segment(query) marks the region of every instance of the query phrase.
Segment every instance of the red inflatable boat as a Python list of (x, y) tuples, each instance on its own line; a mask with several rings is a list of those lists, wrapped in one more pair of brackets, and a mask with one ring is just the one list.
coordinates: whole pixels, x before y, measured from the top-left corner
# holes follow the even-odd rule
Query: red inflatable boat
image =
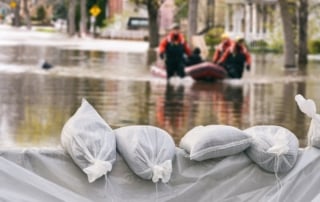
[[(185, 67), (185, 73), (190, 76), (195, 80), (216, 80), (223, 79), (227, 77), (227, 73), (225, 69), (222, 67), (216, 64), (214, 64), (210, 62), (204, 62), (199, 64)], [(151, 69), (152, 74), (158, 77), (165, 78), (166, 78), (166, 71), (164, 67), (152, 66)]]

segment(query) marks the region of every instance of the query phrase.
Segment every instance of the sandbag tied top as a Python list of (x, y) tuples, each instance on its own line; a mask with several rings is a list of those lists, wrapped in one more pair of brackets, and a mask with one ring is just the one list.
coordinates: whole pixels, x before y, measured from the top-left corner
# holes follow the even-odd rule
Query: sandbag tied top
[(287, 172), (293, 168), (297, 160), (299, 144), (297, 137), (293, 133), (287, 129), (280, 126), (270, 125), (261, 125), (257, 126), (253, 126), (243, 131), (252, 136), (253, 140), (251, 145), (246, 151), (246, 152), (251, 160), (255, 162), (259, 166), (263, 169), (269, 172), (278, 173), (282, 173)]
[(320, 115), (318, 114), (316, 114), (316, 105), (314, 101), (310, 99), (306, 99), (301, 95), (299, 94), (295, 96), (295, 99), (300, 110), (304, 113), (309, 117), (312, 118), (309, 128), (308, 133), (308, 146), (313, 146), (319, 148), (320, 148)]
[(309, 99), (305, 99), (301, 94), (297, 94), (295, 97), (295, 101), (296, 101), (298, 106), (301, 111), (311, 118), (315, 118), (316, 114), (316, 106), (313, 100)]
[(172, 171), (172, 161), (175, 155), (175, 145), (173, 140), (171, 136), (165, 131), (159, 128), (152, 126), (125, 126), (127, 127), (122, 127), (115, 130), (117, 145), (117, 149), (128, 165), (133, 172), (137, 175), (144, 179), (151, 180), (155, 183), (161, 180), (163, 183), (167, 183), (170, 179)]
[(90, 105), (84, 98), (81, 105), (76, 112), (65, 124), (62, 130), (61, 137), (61, 142), (63, 147), (69, 154), (74, 161), (87, 175), (90, 183), (94, 181), (112, 170), (112, 165), (116, 159), (116, 139), (113, 131), (97, 112), (92, 105)]

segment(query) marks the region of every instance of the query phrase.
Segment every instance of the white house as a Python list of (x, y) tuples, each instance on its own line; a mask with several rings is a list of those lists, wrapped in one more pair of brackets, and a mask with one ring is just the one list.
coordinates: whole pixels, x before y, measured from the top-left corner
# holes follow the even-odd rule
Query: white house
[(234, 37), (238, 36), (242, 36), (249, 42), (259, 40), (266, 39), (276, 25), (275, 26), (277, 16), (279, 16), (279, 7), (276, 0), (226, 0), (225, 21), (225, 30), (230, 36)]

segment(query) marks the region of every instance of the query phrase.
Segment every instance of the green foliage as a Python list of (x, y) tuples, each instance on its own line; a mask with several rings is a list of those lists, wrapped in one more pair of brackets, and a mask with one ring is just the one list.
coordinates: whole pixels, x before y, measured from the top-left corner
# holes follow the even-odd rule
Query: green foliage
[(311, 40), (308, 45), (309, 45), (309, 50), (311, 54), (319, 54), (320, 52), (320, 40)]
[(281, 53), (283, 50), (283, 42), (281, 41), (277, 41), (279, 42), (274, 41), (271, 43), (270, 44), (268, 43), (264, 40), (255, 40), (257, 41), (253, 41), (248, 44), (249, 46), (250, 52), (263, 53), (269, 52), (276, 53)]
[(176, 7), (177, 5), (178, 7), (182, 5), (187, 1), (185, 0), (175, 0)]
[(271, 50), (273, 51), (271, 52), (283, 52), (284, 46), (284, 41), (281, 39), (277, 39), (279, 40), (274, 40), (269, 44), (268, 49)]
[(108, 27), (108, 26), (113, 24), (115, 22), (115, 18), (113, 16), (112, 18), (106, 19), (103, 20), (102, 25), (103, 28)]
[(37, 26), (36, 31), (40, 32), (53, 33), (57, 31), (53, 28), (51, 27), (50, 27), (38, 27)]
[(187, 4), (186, 0), (175, 0), (175, 5), (177, 6), (178, 10), (177, 15), (176, 13), (175, 19), (176, 21), (180, 21), (180, 19), (184, 19), (187, 18), (188, 14), (188, 2)]
[(92, 7), (92, 6), (97, 5), (101, 10), (100, 14), (97, 17), (96, 15), (96, 20), (95, 25), (99, 27), (104, 27), (105, 25), (105, 23), (106, 9), (105, 9), (107, 4), (107, 0), (88, 0), (87, 5), (88, 14), (89, 18), (91, 16), (89, 12)]
[(36, 11), (37, 15), (37, 18), (38, 20), (43, 22), (44, 20), (45, 22), (46, 16), (46, 11), (43, 5), (42, 5), (38, 7), (37, 8), (37, 13)]
[[(279, 53), (283, 52), (284, 48), (283, 31), (281, 26), (275, 26), (269, 37), (267, 41), (268, 43), (268, 50)], [(278, 23), (280, 24), (281, 22), (279, 18), (275, 23), (277, 24)]]
[(268, 43), (264, 40), (255, 40), (257, 41), (253, 41), (249, 43), (250, 51), (255, 52), (265, 52), (270, 51), (268, 45)]
[[(315, 9), (311, 10), (314, 11), (308, 15), (312, 16), (311, 15), (314, 17), (309, 17), (308, 24), (308, 36), (310, 40), (314, 40), (319, 38), (320, 28), (319, 24), (320, 22), (320, 7)], [(320, 6), (320, 4), (318, 5)]]
[(210, 51), (214, 51), (216, 45), (220, 43), (221, 39), (221, 36), (224, 31), (224, 29), (220, 27), (215, 27), (208, 31), (205, 35), (205, 41), (207, 45), (208, 46)]
[(98, 0), (96, 1), (97, 6), (101, 9), (101, 13), (96, 17), (96, 25), (99, 27), (103, 27), (104, 25), (103, 21), (105, 20), (106, 12), (105, 8), (106, 8), (107, 1), (105, 0)]
[(60, 19), (67, 19), (67, 16), (68, 10), (65, 2), (58, 2), (60, 3), (56, 3), (53, 8), (53, 20)]

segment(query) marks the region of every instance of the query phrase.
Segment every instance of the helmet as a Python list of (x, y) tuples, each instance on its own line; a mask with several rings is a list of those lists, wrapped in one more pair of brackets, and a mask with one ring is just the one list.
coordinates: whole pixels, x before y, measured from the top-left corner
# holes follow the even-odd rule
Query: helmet
[(223, 33), (221, 36), (221, 39), (229, 39), (229, 35), (227, 33)]
[(180, 29), (180, 25), (176, 23), (173, 23), (170, 27), (171, 30), (176, 29)]
[(242, 36), (237, 36), (236, 38), (236, 42), (243, 42), (244, 41), (244, 37)]

